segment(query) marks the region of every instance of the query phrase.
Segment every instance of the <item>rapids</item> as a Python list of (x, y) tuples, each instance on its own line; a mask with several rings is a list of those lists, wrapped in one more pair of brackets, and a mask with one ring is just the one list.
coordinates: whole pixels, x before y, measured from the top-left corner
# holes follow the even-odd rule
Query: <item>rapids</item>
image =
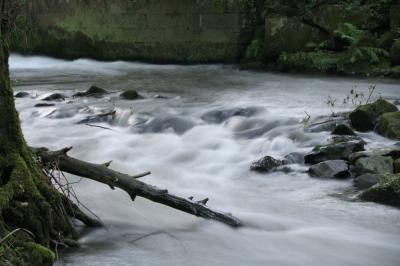
[[(67, 61), (43, 57), (26, 57), (11, 55), (10, 67), (15, 91), (28, 91), (32, 97), (15, 99), (25, 136), (30, 146), (44, 146), (54, 149), (70, 146), (75, 147), (69, 154), (81, 159), (99, 163), (113, 160), (111, 167), (116, 170), (133, 174), (146, 171), (153, 172), (144, 181), (185, 197), (193, 196), (197, 199), (210, 198), (208, 206), (233, 213), (247, 225), (236, 230), (215, 222), (205, 221), (140, 198), (133, 203), (125, 193), (94, 182), (69, 176), (70, 180), (79, 181), (74, 187), (79, 199), (105, 223), (105, 228), (85, 232), (80, 240), (81, 248), (60, 252), (58, 265), (200, 265), (303, 265), (331, 265), (400, 266), (400, 213), (398, 209), (372, 203), (360, 202), (355, 199), (351, 180), (322, 180), (308, 177), (305, 166), (295, 165), (293, 172), (260, 174), (249, 171), (249, 163), (266, 155), (282, 158), (292, 152), (304, 153), (329, 138), (329, 132), (309, 133), (304, 131), (302, 121), (308, 113), (312, 118), (334, 112), (350, 110), (353, 106), (341, 103), (352, 88), (367, 94), (369, 85), (376, 85), (377, 93), (391, 100), (400, 99), (400, 86), (398, 81), (389, 80), (293, 75), (240, 71), (234, 66), (212, 65), (183, 66), (117, 62), (99, 62), (85, 59)], [(94, 83), (112, 92), (103, 98), (84, 98), (72, 100), (72, 94), (86, 89)], [(58, 91), (68, 97), (65, 102), (56, 102), (54, 107), (34, 108), (41, 98)], [(109, 130), (85, 125), (85, 119), (92, 114), (113, 109), (117, 111), (115, 119), (90, 120), (89, 123), (111, 128)], [(360, 134), (368, 143), (367, 148), (396, 144), (373, 133)], [(117, 94), (126, 89), (136, 89), (146, 99), (134, 101), (120, 100)], [(326, 104), (328, 95), (338, 99), (333, 109)]]

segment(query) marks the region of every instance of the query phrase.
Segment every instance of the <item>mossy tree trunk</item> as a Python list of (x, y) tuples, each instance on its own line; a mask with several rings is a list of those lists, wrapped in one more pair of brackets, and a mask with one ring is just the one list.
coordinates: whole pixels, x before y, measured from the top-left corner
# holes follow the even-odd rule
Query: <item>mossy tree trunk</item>
[(65, 202), (65, 198), (53, 188), (47, 176), (45, 176), (29, 150), (22, 134), (18, 114), (15, 107), (9, 74), (8, 60), (9, 56), (9, 16), (9, 9), (14, 1), (6, 0), (0, 0), (0, 112), (0, 247), (0, 265), (51, 265), (55, 258), (54, 253), (48, 249), (53, 243), (62, 242), (67, 239), (76, 239), (77, 235), (68, 217), (69, 207)]

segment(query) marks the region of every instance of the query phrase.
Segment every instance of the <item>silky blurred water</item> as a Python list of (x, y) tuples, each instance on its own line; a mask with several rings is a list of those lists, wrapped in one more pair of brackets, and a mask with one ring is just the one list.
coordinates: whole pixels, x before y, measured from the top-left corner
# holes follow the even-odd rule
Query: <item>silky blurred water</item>
[[(210, 197), (209, 206), (232, 213), (247, 225), (240, 229), (233, 229), (221, 224), (200, 219), (140, 198), (133, 203), (123, 191), (113, 190), (101, 184), (83, 179), (73, 187), (81, 201), (106, 223), (104, 228), (86, 232), (80, 240), (81, 248), (61, 253), (58, 265), (302, 265), (363, 265), (400, 266), (400, 210), (393, 208), (355, 200), (351, 180), (322, 180), (308, 177), (303, 166), (293, 165), (294, 171), (289, 173), (276, 172), (268, 174), (259, 174), (249, 171), (249, 163), (265, 155), (281, 158), (292, 152), (304, 153), (329, 138), (329, 132), (304, 133), (302, 121), (308, 113), (312, 118), (336, 112), (350, 110), (352, 106), (341, 103), (352, 88), (368, 95), (368, 86), (376, 85), (375, 97), (382, 96), (391, 100), (400, 99), (399, 81), (389, 80), (289, 75), (241, 71), (233, 66), (211, 65), (185, 66), (114, 62), (106, 63), (83, 59), (72, 61), (66, 61), (42, 57), (23, 57), (12, 54), (10, 66), (15, 91), (28, 91), (31, 97), (15, 99), (25, 136), (30, 146), (44, 146), (54, 149), (70, 146), (74, 147), (70, 155), (85, 160), (98, 163), (114, 160), (111, 167), (116, 170), (132, 174), (148, 171), (152, 172), (144, 181), (184, 197), (194, 196), (196, 200)], [(93, 83), (112, 92), (103, 98), (71, 98), (72, 94), (86, 89)], [(112, 130), (93, 127), (79, 122), (94, 114), (113, 109), (117, 111), (115, 119), (89, 122)], [(56, 102), (54, 107), (38, 108), (33, 106), (53, 92), (61, 92), (67, 97), (66, 101)], [(396, 144), (372, 133), (360, 134), (368, 143), (367, 147), (390, 146)], [(136, 89), (145, 99), (134, 101), (121, 100), (118, 96), (121, 90)], [(326, 103), (328, 96), (338, 99), (333, 109)], [(70, 175), (70, 180), (80, 180)]]

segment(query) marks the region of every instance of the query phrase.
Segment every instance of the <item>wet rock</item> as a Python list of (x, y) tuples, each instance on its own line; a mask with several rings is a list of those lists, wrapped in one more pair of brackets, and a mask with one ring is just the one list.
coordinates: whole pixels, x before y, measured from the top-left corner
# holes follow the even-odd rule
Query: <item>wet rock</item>
[(400, 158), (400, 148), (396, 147), (391, 148), (379, 149), (368, 151), (364, 151), (356, 152), (350, 155), (349, 158), (350, 163), (353, 164), (360, 158), (366, 157), (379, 156), (385, 156), (390, 157), (394, 160)]
[(357, 135), (354, 132), (348, 125), (344, 124), (340, 124), (335, 127), (335, 128), (332, 132), (333, 135)]
[(55, 93), (53, 94), (52, 94), (48, 96), (43, 99), (45, 101), (61, 101), (65, 100), (65, 96), (59, 93)]
[(364, 150), (365, 141), (355, 138), (354, 139), (348, 138), (343, 138), (341, 139), (335, 139), (332, 143), (325, 145), (317, 145), (310, 153), (305, 156), (305, 164), (316, 164), (324, 161), (331, 160), (349, 160), (349, 156), (353, 153)]
[(393, 164), (394, 173), (400, 173), (400, 159), (396, 159)]
[(305, 127), (305, 132), (316, 133), (326, 131), (333, 131), (339, 125), (344, 125), (348, 124), (348, 119), (344, 117), (341, 116), (337, 117), (327, 116), (329, 117), (320, 117), (313, 120)]
[(400, 139), (400, 111), (395, 112), (387, 113), (386, 113), (381, 116), (378, 121), (377, 128), (377, 132), (383, 136), (394, 139)]
[(289, 154), (284, 157), (285, 160), (284, 161), (288, 164), (304, 164), (304, 154), (295, 152)]
[(366, 173), (372, 173), (381, 174), (385, 175), (394, 173), (393, 172), (393, 159), (389, 157), (381, 156), (372, 156), (370, 157), (366, 157), (358, 159), (355, 163), (355, 168), (357, 172), (361, 174)]
[(362, 193), (360, 196), (361, 199), (367, 201), (371, 201), (384, 204), (400, 207), (400, 174), (392, 174), (394, 175), (389, 175), (385, 177), (378, 183)]
[(182, 134), (194, 127), (196, 125), (192, 121), (179, 117), (168, 115), (163, 115), (154, 117), (144, 121), (140, 124), (136, 124), (133, 128), (133, 131), (139, 133), (160, 133), (173, 130), (172, 131), (178, 134)]
[(157, 99), (168, 99), (168, 97), (161, 95), (157, 94), (157, 95), (152, 96)]
[(220, 110), (216, 110), (208, 112), (202, 115), (201, 118), (204, 121), (210, 123), (218, 124), (223, 122), (227, 120), (232, 117), (237, 116), (249, 117), (254, 115), (255, 114), (256, 114), (259, 109), (254, 107), (251, 107), (247, 108), (236, 108)]
[(267, 172), (271, 171), (280, 166), (284, 165), (284, 162), (281, 160), (276, 159), (270, 156), (266, 156), (256, 161), (251, 164), (250, 169), (251, 171), (262, 172)]
[(346, 161), (340, 160), (329, 160), (327, 161), (321, 162), (310, 167), (309, 172), (311, 176), (323, 178), (345, 178), (350, 176), (349, 166), (348, 165)]
[(30, 93), (22, 91), (23, 92), (19, 92), (14, 95), (15, 98), (25, 98), (30, 96)]
[(400, 104), (400, 100), (395, 100), (393, 103), (394, 105), (399, 106)]
[(380, 181), (386, 176), (382, 174), (366, 173), (359, 176), (354, 179), (354, 186), (360, 189), (366, 189), (371, 187), (376, 184)]
[(39, 103), (35, 105), (33, 106), (35, 107), (39, 107), (37, 108), (44, 107), (51, 107), (55, 106), (55, 104), (47, 103)]
[(356, 130), (365, 132), (366, 131), (373, 130), (377, 122), (377, 119), (383, 114), (387, 112), (393, 112), (398, 111), (397, 107), (383, 99), (379, 99), (373, 103), (369, 104), (362, 105), (358, 107), (352, 112), (350, 113), (349, 117), (351, 121), (351, 124)]
[(108, 93), (107, 91), (102, 88), (95, 86), (91, 86), (89, 89), (84, 92), (79, 92), (73, 95), (73, 97), (89, 97), (87, 96), (99, 97), (103, 96), (103, 95)]
[(143, 97), (139, 95), (139, 93), (135, 90), (127, 90), (120, 94), (120, 97), (123, 99), (127, 100), (131, 100), (142, 99)]

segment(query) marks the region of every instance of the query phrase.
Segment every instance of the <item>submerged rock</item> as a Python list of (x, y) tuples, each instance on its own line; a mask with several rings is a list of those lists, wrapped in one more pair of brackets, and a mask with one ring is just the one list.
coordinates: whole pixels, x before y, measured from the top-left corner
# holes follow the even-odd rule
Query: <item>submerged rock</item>
[(304, 162), (304, 154), (296, 152), (294, 152), (289, 154), (284, 157), (287, 164), (303, 164)]
[(372, 173), (381, 174), (385, 175), (394, 173), (393, 172), (393, 160), (391, 157), (379, 156), (373, 156), (369, 157), (366, 157), (358, 159), (355, 163), (355, 168), (357, 172), (361, 174), (366, 173)]
[(22, 91), (23, 92), (19, 92), (14, 95), (15, 98), (25, 98), (30, 96), (30, 93)]
[(354, 179), (354, 184), (357, 188), (362, 189), (366, 189), (371, 187), (376, 184), (380, 181), (386, 176), (382, 174), (366, 173), (359, 176)]
[(120, 95), (121, 98), (127, 100), (131, 100), (142, 99), (143, 97), (139, 95), (139, 93), (135, 90), (129, 90), (122, 92)]
[(61, 101), (65, 100), (65, 96), (63, 94), (57, 93), (53, 93), (55, 94), (52, 94), (48, 96), (43, 99), (45, 101)]
[(254, 115), (255, 114), (256, 114), (259, 109), (254, 107), (251, 107), (247, 108), (235, 108), (211, 111), (206, 113), (201, 116), (201, 119), (206, 122), (216, 124), (221, 123), (227, 120), (232, 117), (237, 116), (249, 117)]
[(335, 128), (332, 132), (333, 135), (357, 135), (354, 132), (348, 125), (344, 124), (340, 124), (335, 127)]
[(395, 112), (387, 113), (386, 113), (382, 115), (379, 119), (377, 127), (377, 132), (383, 136), (394, 139), (400, 139), (400, 111)]
[(39, 107), (37, 108), (42, 107), (51, 107), (55, 106), (55, 104), (47, 103), (39, 103), (35, 105), (33, 106), (35, 107)]
[(346, 161), (340, 160), (329, 160), (311, 166), (309, 170), (310, 175), (315, 177), (326, 178), (345, 178), (350, 176), (349, 166), (348, 165)]
[(99, 97), (103, 96), (103, 95), (108, 93), (107, 91), (102, 88), (95, 86), (91, 86), (89, 89), (84, 92), (79, 92), (73, 95), (73, 97), (85, 97), (90, 96)]
[(260, 172), (268, 172), (280, 166), (284, 165), (284, 162), (281, 160), (276, 159), (270, 156), (266, 156), (256, 161), (251, 164), (250, 169), (250, 170)]
[(379, 99), (373, 103), (359, 106), (352, 112), (350, 113), (349, 117), (352, 125), (356, 130), (365, 132), (366, 131), (373, 130), (377, 122), (377, 119), (383, 114), (389, 112), (393, 112), (398, 111), (397, 107), (383, 99)]
[(339, 138), (334, 140), (332, 143), (325, 145), (317, 145), (310, 153), (305, 156), (305, 164), (316, 164), (324, 161), (331, 160), (349, 160), (349, 156), (353, 153), (364, 150), (365, 141), (357, 138), (343, 138), (341, 139)]
[(360, 196), (361, 199), (367, 201), (371, 201), (384, 204), (400, 207), (400, 174), (394, 174), (385, 177), (378, 183), (362, 193)]

